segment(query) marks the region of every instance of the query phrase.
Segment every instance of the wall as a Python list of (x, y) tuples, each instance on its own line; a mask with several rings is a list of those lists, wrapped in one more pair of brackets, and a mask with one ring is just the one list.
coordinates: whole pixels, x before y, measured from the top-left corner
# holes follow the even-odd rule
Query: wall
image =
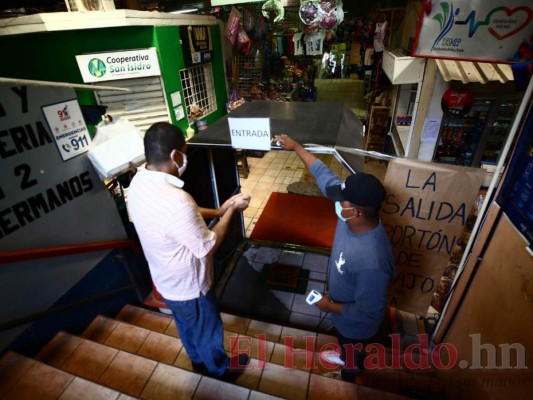
[[(460, 399), (508, 399), (529, 398), (533, 389), (533, 377), (531, 371), (533, 364), (533, 337), (531, 333), (533, 329), (533, 303), (532, 299), (533, 287), (533, 268), (530, 254), (526, 251), (524, 240), (504, 215), (495, 227), (487, 249), (477, 267), (474, 278), (465, 295), (444, 342), (453, 346), (457, 353), (459, 362), (465, 362), (476, 367), (465, 369), (456, 364), (454, 368), (438, 371), (439, 377), (447, 381), (447, 398)], [(510, 354), (507, 362), (504, 354)]]
[[(0, 186), (0, 252), (58, 246), (64, 246), (125, 239), (126, 233), (113, 199), (96, 174), (85, 153), (65, 160), (61, 156), (41, 110), (42, 106), (57, 104), (61, 106), (67, 101), (75, 98), (75, 91), (69, 88), (56, 88), (0, 84), (0, 168), (2, 175)], [(108, 256), (109, 251), (99, 251), (91, 253), (59, 257), (44, 260), (4, 263), (0, 265), (0, 325), (48, 309)], [(0, 329), (0, 353), (30, 324), (22, 324), (9, 329)]]
[[(443, 94), (449, 87), (450, 83), (445, 81), (440, 73), (437, 73), (435, 79), (434, 87), (427, 115), (425, 118), (442, 118), (443, 114), (441, 103), (441, 99)], [(436, 142), (421, 141), (419, 150), (418, 155), (418, 159), (421, 160), (432, 161), (434, 152), (435, 152)]]
[(533, 177), (530, 172), (533, 163), (531, 130), (533, 126), (533, 115), (530, 107), (515, 143), (512, 156), (507, 165), (505, 178), (487, 212), (483, 217), (483, 223), (470, 252), (468, 259), (454, 283), (454, 291), (451, 295), (433, 338), (441, 347), (445, 346), (448, 354), (446, 368), (437, 369), (437, 377), (446, 380), (447, 398), (460, 399), (509, 399), (530, 398), (533, 387), (533, 376), (531, 370), (533, 363), (533, 337), (531, 333), (533, 326), (533, 264), (530, 248), (533, 235), (533, 225), (528, 212), (533, 204), (533, 199), (529, 194)]
[[(186, 68), (181, 46), (179, 42), (179, 33), (178, 26), (165, 26), (163, 27), (155, 27), (154, 32), (154, 44), (158, 49), (160, 57), (160, 64), (167, 97), (168, 103), (172, 105), (170, 96), (173, 92), (182, 90), (181, 83), (179, 77), (179, 70)], [(214, 51), (212, 65), (213, 77), (215, 88), (217, 107), (217, 111), (206, 117), (207, 123), (211, 124), (226, 114), (226, 103), (227, 99), (226, 88), (226, 80), (224, 70), (224, 61), (221, 46), (220, 47), (221, 39), (219, 26), (211, 26), (212, 39), (214, 46)], [(176, 122), (173, 112), (172, 114), (173, 122), (184, 131), (188, 126), (186, 118)]]

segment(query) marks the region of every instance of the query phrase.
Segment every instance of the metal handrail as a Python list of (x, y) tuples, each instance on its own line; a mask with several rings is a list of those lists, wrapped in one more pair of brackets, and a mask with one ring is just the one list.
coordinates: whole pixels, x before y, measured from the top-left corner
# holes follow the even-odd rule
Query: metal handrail
[[(0, 252), (0, 264), (3, 264), (70, 255), (99, 251), (129, 248), (138, 256), (142, 254), (140, 247), (136, 241), (131, 239), (124, 239), (122, 240), (106, 241), (60, 246), (56, 246)], [(134, 290), (140, 302), (143, 301), (138, 285), (135, 281), (129, 264), (125, 258), (121, 255), (117, 255), (113, 258), (113, 262), (121, 260), (132, 283), (129, 285), (67, 304), (62, 306), (41, 311), (8, 321), (4, 321), (0, 323), (0, 330), (10, 329), (20, 325), (26, 324), (40, 319), (46, 317), (90, 303), (111, 297), (117, 294), (125, 291)]]
[(16, 250), (0, 252), (0, 264), (26, 261), (47, 258), (91, 252), (103, 250), (107, 250), (123, 248), (131, 248), (137, 255), (141, 253), (137, 242), (131, 239), (122, 239), (124, 240), (104, 241), (79, 244), (75, 244), (63, 246), (56, 246), (27, 249)]

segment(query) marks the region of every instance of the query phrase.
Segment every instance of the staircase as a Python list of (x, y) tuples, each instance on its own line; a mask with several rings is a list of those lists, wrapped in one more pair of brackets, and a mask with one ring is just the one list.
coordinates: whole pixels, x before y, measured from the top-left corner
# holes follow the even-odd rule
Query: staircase
[[(14, 352), (8, 352), (0, 360), (0, 399), (32, 400), (37, 399), (115, 399), (124, 400), (133, 398), (150, 399), (234, 399), (262, 400), (280, 398), (293, 400), (318, 399), (387, 399), (394, 400), (408, 398), (398, 394), (403, 371), (396, 371), (385, 381), (391, 383), (374, 385), (367, 378), (367, 384), (348, 383), (338, 379), (338, 368), (320, 363), (317, 349), (328, 343), (337, 343), (334, 337), (235, 316), (223, 313), (225, 348), (229, 354), (247, 352), (251, 358), (250, 366), (232, 384), (194, 372), (181, 342), (171, 316), (127, 304), (114, 319), (97, 316), (79, 337), (61, 330), (33, 359)], [(417, 384), (426, 390), (429, 379)]]

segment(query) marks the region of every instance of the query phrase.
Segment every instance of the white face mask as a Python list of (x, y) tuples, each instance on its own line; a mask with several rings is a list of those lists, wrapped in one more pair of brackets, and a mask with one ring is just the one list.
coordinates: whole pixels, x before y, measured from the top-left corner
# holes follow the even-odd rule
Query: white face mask
[(340, 202), (336, 200), (335, 205), (335, 210), (338, 217), (338, 218), (344, 222), (354, 217), (355, 216), (352, 216), (348, 218), (343, 217), (342, 215), (342, 211), (345, 210), (352, 209), (355, 207), (343, 208)]
[(178, 172), (178, 176), (180, 176), (181, 177), (185, 171), (187, 166), (187, 158), (186, 154), (180, 152), (176, 150), (174, 151), (176, 151), (182, 155), (183, 162), (182, 163), (181, 167), (174, 161), (173, 161), (176, 168)]

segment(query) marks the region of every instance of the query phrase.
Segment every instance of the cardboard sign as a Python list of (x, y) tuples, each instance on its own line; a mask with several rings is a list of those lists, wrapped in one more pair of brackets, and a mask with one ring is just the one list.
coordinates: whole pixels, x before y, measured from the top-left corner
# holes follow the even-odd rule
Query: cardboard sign
[(156, 48), (143, 49), (115, 52), (98, 53), (79, 55), (75, 57), (84, 82), (94, 82), (136, 78), (161, 75)]
[(67, 160), (88, 151), (91, 143), (91, 139), (82, 114), (79, 104), (77, 100), (71, 100), (46, 106), (42, 108), (44, 114), (51, 132), (53, 132), (53, 136), (63, 161)]
[(460, 0), (445, 2), (438, 2), (425, 0), (422, 9), (419, 25), (413, 50), (413, 56), (436, 58), (493, 61), (498, 62), (527, 61), (533, 51), (533, 5), (531, 0)]
[(42, 110), (48, 104), (70, 104), (76, 96), (75, 89), (39, 86), (16, 86), (8, 84), (0, 84), (0, 168), (2, 175), (0, 182), (0, 251), (52, 246), (63, 246), (71, 244), (121, 239), (127, 237), (114, 201), (106, 187), (101, 183), (85, 153), (64, 161), (56, 147), (56, 133), (49, 129)]
[(228, 118), (229, 129), (231, 138), (232, 147), (239, 149), (258, 150), (267, 151), (271, 150), (270, 119), (268, 118)]
[(437, 285), (458, 242), (483, 180), (484, 172), (480, 169), (423, 162), (405, 159), (394, 159), (389, 163), (384, 184), (388, 193), (381, 212), (383, 223), (392, 243), (397, 269), (397, 273), (389, 292), (389, 301), (400, 309), (419, 315), (426, 315)]

